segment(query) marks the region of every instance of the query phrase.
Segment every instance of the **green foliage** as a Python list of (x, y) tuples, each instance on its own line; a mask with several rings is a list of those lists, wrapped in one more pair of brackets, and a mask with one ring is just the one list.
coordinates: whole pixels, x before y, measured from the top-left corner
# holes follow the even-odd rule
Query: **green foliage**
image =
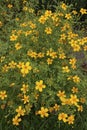
[[(86, 86), (87, 82), (86, 73), (87, 75), (86, 69), (83, 65), (83, 62), (87, 60), (87, 37), (82, 36), (82, 34), (73, 31), (73, 26), (75, 22), (81, 13), (82, 12), (78, 13), (69, 6), (63, 3), (57, 3), (57, 6), (55, 12), (48, 10), (37, 11), (37, 15), (35, 12), (36, 5), (41, 5), (33, 0), (28, 2), (24, 1), (7, 1), (7, 3), (3, 3), (6, 1), (1, 1), (1, 13), (0, 32), (1, 36), (0, 43), (0, 101), (0, 130), (47, 130), (53, 129), (56, 130), (60, 129), (69, 130), (77, 130), (78, 127), (81, 130), (87, 130), (87, 116), (86, 118), (87, 110), (86, 111), (87, 103), (87, 91)], [(82, 51), (84, 54), (84, 58), (81, 60), (78, 56)], [(64, 118), (60, 118), (61, 114), (67, 115), (66, 120), (64, 116)], [(42, 1), (43, 6), (45, 6), (44, 2), (47, 1)], [(54, 4), (49, 1), (48, 4)], [(49, 8), (51, 9), (52, 6), (48, 6)], [(70, 120), (70, 116), (71, 118), (71, 123)]]

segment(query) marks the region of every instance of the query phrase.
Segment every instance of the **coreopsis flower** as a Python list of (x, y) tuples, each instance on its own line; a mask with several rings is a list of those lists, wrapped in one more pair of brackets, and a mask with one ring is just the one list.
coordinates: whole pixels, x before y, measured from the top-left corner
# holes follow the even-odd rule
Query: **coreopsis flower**
[(66, 91), (58, 91), (57, 96), (60, 98), (65, 98), (66, 97), (65, 92)]
[(55, 111), (58, 111), (60, 109), (60, 105), (56, 104), (53, 106), (53, 107)]
[(87, 51), (87, 45), (84, 46), (84, 51)]
[(81, 105), (76, 106), (78, 107), (78, 111), (82, 112), (83, 110), (83, 106)]
[(81, 7), (80, 12), (82, 15), (84, 14), (87, 14), (87, 9), (82, 8)]
[(84, 98), (80, 98), (80, 102), (83, 103), (87, 102), (86, 101), (86, 99)]
[(9, 66), (5, 64), (2, 68), (2, 72), (7, 72), (9, 70)]
[(67, 9), (67, 5), (64, 3), (62, 3), (61, 6), (62, 9), (65, 10)]
[(0, 22), (0, 26), (1, 28), (3, 24), (1, 20)]
[(60, 53), (59, 55), (59, 59), (65, 59), (66, 58), (65, 53)]
[(17, 65), (17, 66), (19, 69), (23, 67), (22, 66), (24, 65), (24, 62), (19, 62)]
[(22, 48), (22, 45), (20, 43), (16, 43), (15, 45), (15, 49), (18, 50)]
[(71, 45), (73, 49), (74, 52), (79, 52), (81, 48), (80, 47), (79, 45), (75, 44), (73, 45)]
[(70, 100), (72, 105), (76, 105), (77, 107), (77, 105), (79, 101), (79, 100), (76, 95), (72, 95), (72, 93), (70, 96)]
[(8, 64), (9, 66), (9, 68), (13, 68), (14, 69), (16, 67), (17, 63), (13, 61), (12, 61)]
[(45, 29), (45, 33), (48, 34), (52, 34), (52, 29), (50, 27), (46, 27)]
[(44, 24), (47, 19), (45, 15), (44, 17), (43, 14), (39, 19), (38, 21), (43, 24)]
[(70, 115), (67, 119), (68, 124), (73, 124), (74, 122), (74, 115)]
[(16, 41), (18, 37), (17, 35), (13, 34), (10, 36), (10, 41)]
[(74, 10), (71, 12), (75, 15), (78, 14), (76, 10)]
[(65, 113), (60, 113), (58, 116), (58, 120), (62, 120), (63, 122), (67, 122), (67, 117), (69, 116)]
[(23, 9), (23, 11), (27, 11), (28, 9), (28, 7), (24, 6)]
[(42, 118), (47, 117), (49, 116), (48, 111), (48, 109), (43, 107), (40, 108), (42, 109), (38, 111), (38, 113)]
[(0, 91), (0, 99), (3, 100), (8, 97), (7, 96), (5, 89), (4, 91)]
[(52, 11), (50, 10), (46, 10), (44, 15), (47, 17), (50, 17), (52, 15)]
[(78, 88), (74, 87), (72, 89), (72, 93), (78, 93)]
[(40, 91), (38, 92), (42, 92), (43, 88), (46, 88), (46, 85), (43, 84), (43, 80), (39, 80), (41, 81), (36, 81), (36, 85), (35, 89), (38, 90)]
[(43, 58), (44, 57), (44, 53), (39, 52), (37, 55), (38, 58)]
[(61, 104), (64, 105), (71, 105), (71, 103), (70, 98), (62, 98), (61, 96)]
[(23, 83), (21, 90), (24, 94), (28, 91), (28, 85), (24, 84)]
[(8, 8), (12, 8), (14, 6), (12, 4), (8, 4)]
[(17, 116), (16, 116), (12, 119), (13, 125), (14, 125), (18, 126), (19, 124), (20, 121), (21, 123), (21, 118), (20, 118)]
[(73, 58), (69, 60), (69, 62), (71, 65), (75, 65), (77, 60), (75, 59), (77, 58)]
[(30, 24), (30, 28), (35, 29), (36, 28), (36, 24), (32, 23)]
[(22, 106), (19, 106), (16, 110), (18, 118), (20, 116), (24, 116), (25, 112), (25, 109), (22, 108)]
[(69, 70), (68, 66), (64, 66), (66, 67), (62, 67), (63, 72), (66, 73), (70, 72), (70, 68)]
[(24, 95), (22, 100), (24, 103), (25, 104), (29, 102), (29, 97), (30, 96)]
[(66, 35), (64, 32), (62, 35), (61, 33), (61, 37), (60, 40), (65, 40), (67, 36)]
[(71, 14), (69, 13), (65, 15), (65, 18), (69, 20), (70, 19), (72, 18)]
[(5, 56), (1, 56), (0, 58), (0, 62), (3, 62), (5, 60)]
[(53, 60), (54, 59), (49, 58), (47, 59), (47, 63), (48, 65), (52, 64)]
[(14, 19), (17, 21), (21, 20), (17, 17)]
[(55, 52), (50, 52), (50, 55), (52, 59), (57, 58), (57, 53)]
[(38, 55), (37, 54), (37, 53), (31, 50), (30, 49), (27, 53), (27, 55), (31, 57), (31, 58), (35, 58), (36, 59)]
[(79, 83), (80, 82), (80, 78), (76, 75), (72, 77), (72, 78), (75, 83)]
[(29, 62), (26, 62), (26, 63), (22, 65), (21, 72), (23, 76), (24, 77), (27, 73), (28, 75), (29, 71), (33, 68), (31, 67)]

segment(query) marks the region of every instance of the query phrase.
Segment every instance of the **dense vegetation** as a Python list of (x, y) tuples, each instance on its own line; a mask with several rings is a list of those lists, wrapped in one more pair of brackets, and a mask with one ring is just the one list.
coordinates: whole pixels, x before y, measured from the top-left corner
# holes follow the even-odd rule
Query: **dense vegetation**
[(71, 1), (69, 4), (68, 0), (64, 1), (48, 0), (37, 0), (39, 1), (31, 0), (21, 0), (23, 1), (15, 0), (1, 0), (0, 7), (0, 130), (51, 130), (49, 129), (58, 130), (87, 130), (87, 67), (87, 36), (82, 26), (79, 31), (78, 25), (81, 23), (82, 18), (85, 20), (84, 25), (86, 25), (86, 14), (87, 16), (86, 2), (85, 0), (80, 2), (76, 1)]

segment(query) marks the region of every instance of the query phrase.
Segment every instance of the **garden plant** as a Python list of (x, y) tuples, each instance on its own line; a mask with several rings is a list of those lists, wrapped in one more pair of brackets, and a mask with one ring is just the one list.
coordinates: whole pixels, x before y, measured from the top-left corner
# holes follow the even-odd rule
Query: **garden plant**
[(35, 11), (35, 6), (33, 7), (31, 2), (24, 0), (17, 2), (9, 0), (6, 0), (4, 5), (3, 0), (0, 7), (4, 7), (5, 8), (0, 8), (1, 12), (0, 17), (0, 75), (0, 130), (62, 130), (87, 130), (87, 36), (85, 36), (80, 32), (74, 29), (75, 23), (79, 20), (82, 15), (87, 15), (87, 9), (81, 8), (79, 12), (74, 9), (72, 5), (65, 4), (64, 2), (58, 2), (55, 7), (55, 11), (48, 9), (43, 9)]

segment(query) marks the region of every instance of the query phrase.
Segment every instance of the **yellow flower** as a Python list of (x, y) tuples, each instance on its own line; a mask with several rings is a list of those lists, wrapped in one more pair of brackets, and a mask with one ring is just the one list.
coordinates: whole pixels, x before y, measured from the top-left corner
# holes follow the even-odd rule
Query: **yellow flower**
[(81, 50), (79, 49), (81, 49), (79, 45), (75, 44), (72, 46), (74, 52), (77, 52)]
[(7, 96), (6, 91), (4, 90), (5, 91), (0, 91), (0, 97), (3, 101)]
[(84, 14), (87, 14), (87, 9), (82, 8), (81, 7), (80, 12), (82, 15)]
[(48, 58), (47, 61), (48, 66), (50, 64), (52, 64), (53, 60), (54, 59)]
[(75, 65), (77, 60), (75, 59), (77, 58), (73, 58), (69, 60), (69, 62), (71, 65)]
[(10, 37), (10, 41), (16, 41), (18, 37), (17, 35), (12, 34)]
[(24, 32), (25, 36), (27, 36), (33, 33), (32, 32), (31, 30)]
[(55, 111), (58, 111), (60, 109), (60, 105), (56, 104), (53, 106), (53, 107)]
[(62, 67), (64, 73), (66, 73), (70, 72), (70, 68), (69, 70), (68, 66), (64, 66), (66, 67)]
[(86, 101), (86, 99), (84, 98), (80, 98), (80, 102), (83, 103), (87, 102)]
[(14, 6), (12, 4), (8, 4), (8, 8), (12, 8)]
[(68, 99), (61, 97), (61, 99), (62, 103), (60, 104), (65, 105), (71, 105), (71, 103), (70, 99)]
[(18, 118), (20, 116), (24, 116), (25, 110), (26, 109), (22, 109), (22, 106), (19, 106), (16, 110)]
[(75, 15), (78, 13), (76, 12), (78, 11), (74, 10), (71, 12)]
[(27, 11), (28, 9), (28, 7), (24, 6), (23, 9), (23, 11)]
[(21, 20), (17, 17), (17, 18), (14, 19), (17, 21)]
[(22, 48), (22, 45), (20, 43), (16, 43), (15, 46), (16, 50), (18, 50)]
[(71, 19), (72, 18), (70, 13), (68, 14), (66, 14), (65, 17), (67, 19)]
[(30, 26), (30, 28), (35, 29), (36, 28), (36, 24), (31, 23)]
[(24, 65), (24, 62), (19, 62), (17, 65), (17, 66), (19, 69), (23, 67), (22, 66)]
[(28, 91), (28, 85), (24, 84), (23, 83), (21, 90), (24, 94)]
[(39, 113), (42, 118), (47, 117), (48, 117), (49, 113), (48, 115), (48, 109), (43, 107), (40, 108), (42, 109), (38, 111), (38, 115)]
[(60, 40), (65, 40), (66, 38), (66, 34), (62, 33), (64, 34), (61, 34), (61, 36)]
[(0, 62), (3, 62), (5, 60), (5, 56), (1, 56), (0, 58)]
[(61, 7), (64, 11), (65, 10), (67, 9), (67, 5), (64, 3), (62, 3)]
[(46, 27), (45, 30), (46, 34), (52, 34), (52, 29), (50, 27)]
[(43, 91), (41, 90), (47, 86), (43, 84), (43, 80), (39, 80), (41, 81), (36, 81), (36, 87), (35, 87), (37, 91), (38, 89), (41, 93)]
[(16, 62), (12, 61), (8, 64), (9, 66), (9, 68), (15, 68), (17, 64)]
[(60, 120), (63, 120), (63, 122), (67, 122), (67, 118), (66, 120), (67, 116), (68, 115), (64, 113), (60, 113), (58, 116), (59, 121)]
[(59, 98), (63, 98), (66, 97), (65, 92), (66, 91), (58, 91), (57, 95)]
[(59, 53), (59, 59), (65, 59), (66, 58), (65, 53), (61, 53), (60, 55)]
[(44, 15), (47, 17), (50, 17), (52, 15), (52, 11), (50, 10), (46, 10)]
[(43, 24), (44, 24), (47, 19), (45, 16), (41, 16), (38, 21)]
[(84, 46), (84, 51), (87, 51), (87, 45)]
[(13, 121), (13, 125), (14, 125), (18, 126), (20, 121), (21, 121), (21, 118), (18, 118), (18, 116), (16, 116), (11, 120)]
[(82, 105), (78, 106), (80, 105), (76, 106), (78, 107), (78, 111), (82, 111), (81, 112), (83, 111), (83, 106)]
[(5, 64), (2, 68), (3, 73), (4, 72), (7, 72), (9, 70), (9, 66)]
[(55, 52), (50, 52), (50, 55), (52, 59), (57, 58), (57, 53)]
[(72, 77), (72, 78), (75, 83), (79, 83), (80, 82), (80, 78), (76, 75)]
[(36, 60), (37, 56), (37, 53), (31, 50), (27, 52), (27, 55), (31, 57), (31, 58), (35, 58)]
[(0, 28), (3, 24), (0, 20)]
[(24, 95), (23, 99), (22, 100), (24, 103), (25, 104), (29, 102), (29, 96)]
[(68, 122), (68, 124), (73, 124), (74, 122), (74, 115), (70, 115), (67, 120)]
[(26, 63), (22, 65), (21, 72), (23, 75), (24, 76), (29, 73), (29, 71), (33, 68), (31, 67), (29, 62), (26, 62)]
[(73, 94), (74, 93), (78, 93), (78, 88), (74, 87), (72, 89)]
[(16, 84), (14, 82), (10, 84), (10, 87), (12, 87)]
[(70, 98), (70, 100), (72, 105), (76, 105), (77, 107), (77, 103), (79, 102), (79, 100), (76, 95), (72, 95), (71, 93)]

